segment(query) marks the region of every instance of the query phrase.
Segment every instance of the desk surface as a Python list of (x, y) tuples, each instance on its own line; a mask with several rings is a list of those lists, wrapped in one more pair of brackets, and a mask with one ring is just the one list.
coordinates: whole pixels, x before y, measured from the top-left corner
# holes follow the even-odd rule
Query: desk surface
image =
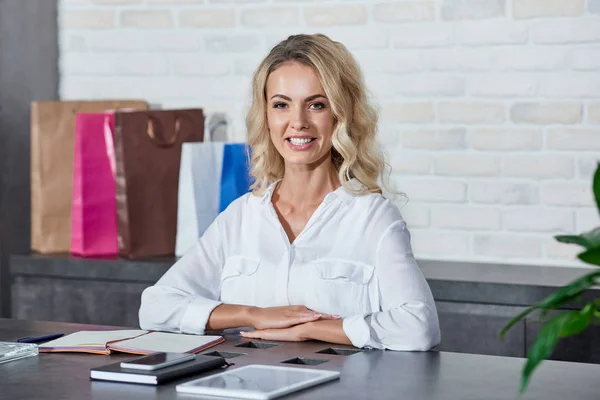
[[(524, 359), (440, 352), (422, 352), (362, 351), (348, 356), (315, 353), (330, 347), (352, 349), (346, 346), (332, 346), (321, 342), (283, 343), (268, 349), (236, 347), (249, 341), (233, 334), (226, 336), (226, 342), (206, 351), (246, 353), (228, 361), (235, 363), (232, 368), (255, 363), (276, 364), (297, 357), (329, 360), (319, 365), (297, 367), (339, 370), (342, 379), (284, 397), (288, 399), (348, 399), (473, 400), (477, 399), (496, 400), (514, 400)], [(6, 399), (152, 399), (199, 399), (195, 396), (176, 394), (175, 385), (195, 378), (188, 378), (157, 387), (129, 384), (89, 381), (89, 369), (132, 357), (124, 354), (102, 355), (57, 353), (43, 354), (36, 357), (0, 364), (0, 399)], [(571, 399), (584, 400), (597, 400), (600, 392), (600, 365), (547, 361), (538, 370), (524, 399), (557, 400)], [(60, 332), (69, 333), (81, 330), (123, 329), (114, 327), (51, 322), (23, 321), (0, 319), (0, 340), (10, 341), (20, 337)]]

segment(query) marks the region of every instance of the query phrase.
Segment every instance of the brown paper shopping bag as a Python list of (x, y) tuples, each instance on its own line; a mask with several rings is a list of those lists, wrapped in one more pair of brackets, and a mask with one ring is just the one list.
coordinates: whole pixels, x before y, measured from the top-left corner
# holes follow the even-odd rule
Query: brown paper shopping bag
[(78, 112), (86, 113), (103, 112), (107, 110), (124, 108), (140, 110), (148, 109), (148, 105), (145, 101), (131, 100), (109, 100), (107, 101), (50, 101), (32, 102), (31, 107), (31, 249), (41, 253), (59, 253), (68, 252), (70, 247), (71, 218), (75, 117)]
[(174, 254), (175, 249), (177, 224), (178, 184), (182, 143), (187, 142), (198, 142), (204, 139), (204, 117), (202, 109), (184, 109), (178, 110), (148, 111), (117, 113), (115, 117), (115, 143), (117, 166), (117, 206), (119, 254), (126, 257), (135, 258)]

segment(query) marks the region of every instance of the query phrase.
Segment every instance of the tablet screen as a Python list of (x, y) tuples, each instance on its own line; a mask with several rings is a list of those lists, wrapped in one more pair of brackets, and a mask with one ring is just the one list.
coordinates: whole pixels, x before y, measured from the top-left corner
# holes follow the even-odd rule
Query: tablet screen
[(324, 382), (339, 377), (339, 372), (333, 371), (261, 365), (250, 365), (200, 379), (177, 386), (177, 391), (192, 393), (226, 396), (234, 395), (249, 398), (270, 398)]

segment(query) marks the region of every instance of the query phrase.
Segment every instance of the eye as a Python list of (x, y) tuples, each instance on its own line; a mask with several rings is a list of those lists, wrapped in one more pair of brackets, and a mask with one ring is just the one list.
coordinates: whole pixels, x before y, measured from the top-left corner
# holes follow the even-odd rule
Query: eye
[(278, 109), (282, 109), (287, 107), (287, 104), (283, 102), (277, 102), (273, 103), (273, 108)]
[(320, 102), (317, 102), (310, 105), (311, 108), (317, 110), (321, 110), (327, 107), (326, 106), (324, 103)]

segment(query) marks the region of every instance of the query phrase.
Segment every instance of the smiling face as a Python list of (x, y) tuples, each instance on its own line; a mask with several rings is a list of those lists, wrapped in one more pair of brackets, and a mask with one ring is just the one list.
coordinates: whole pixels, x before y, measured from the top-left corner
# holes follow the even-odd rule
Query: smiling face
[(315, 71), (310, 67), (298, 62), (286, 62), (270, 74), (266, 83), (267, 119), (271, 140), (279, 153), (283, 157), (286, 167), (293, 165), (313, 167), (324, 162), (330, 162), (334, 124), (334, 119), (330, 103)]

